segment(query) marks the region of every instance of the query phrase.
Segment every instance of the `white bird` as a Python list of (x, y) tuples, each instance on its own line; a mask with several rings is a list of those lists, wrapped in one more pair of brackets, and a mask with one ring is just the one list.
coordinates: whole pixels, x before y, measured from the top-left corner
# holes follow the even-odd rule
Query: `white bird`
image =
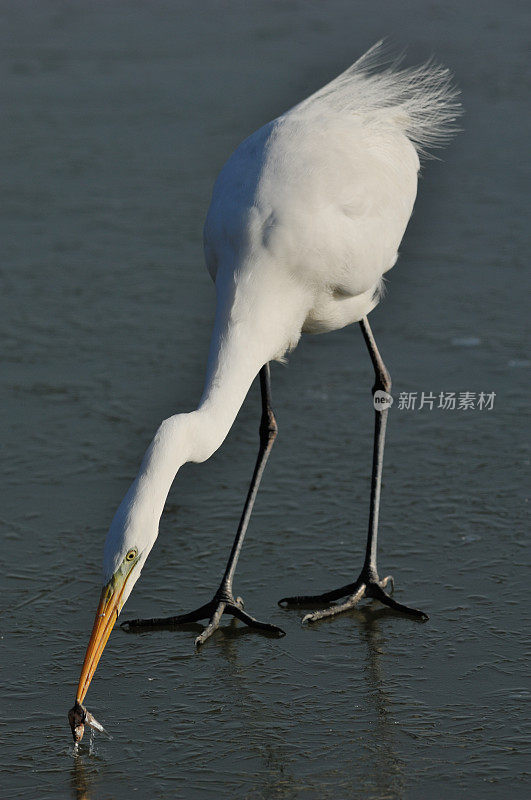
[[(378, 351), (366, 316), (380, 300), (383, 275), (392, 268), (416, 198), (420, 154), (428, 147), (445, 141), (460, 110), (448, 71), (429, 62), (415, 69), (381, 68), (377, 63), (382, 51), (380, 42), (335, 80), (246, 139), (229, 158), (216, 181), (204, 230), (206, 263), (216, 286), (217, 304), (203, 395), (195, 412), (174, 415), (161, 424), (142, 461), (140, 469), (114, 516), (106, 539), (103, 563), (103, 588), (76, 695), (76, 705), (82, 703), (113, 626), (137, 579), (155, 542), (165, 501), (178, 470), (185, 462), (204, 462), (218, 449), (226, 437), (256, 375), (260, 374), (262, 405), (259, 454), (238, 531), (220, 587), (211, 600), (196, 611), (168, 619), (136, 620), (123, 625), (149, 627), (208, 619), (209, 624), (195, 642), (201, 645), (218, 626), (225, 611), (256, 628), (283, 635), (278, 627), (257, 621), (244, 611), (242, 599), (233, 597), (232, 581), (258, 486), (278, 429), (271, 406), (269, 361), (282, 359), (297, 344), (302, 332), (321, 333), (359, 322), (375, 371), (374, 392), (390, 393), (391, 380)], [(328, 603), (346, 597), (345, 601), (305, 616), (307, 623), (353, 608), (364, 595), (423, 620), (428, 615), (395, 602), (383, 589), (392, 579), (379, 579), (376, 563), (377, 527), (387, 409), (385, 393), (382, 404), (376, 407), (369, 529), (365, 562), (357, 581), (324, 595), (284, 598), (284, 604)]]

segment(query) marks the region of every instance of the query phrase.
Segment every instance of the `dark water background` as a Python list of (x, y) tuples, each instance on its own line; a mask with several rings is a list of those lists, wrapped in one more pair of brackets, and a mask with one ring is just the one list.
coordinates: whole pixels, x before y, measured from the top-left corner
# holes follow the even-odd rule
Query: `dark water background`
[[(0, 2), (2, 141), (1, 387), (2, 401), (0, 649), (2, 670), (0, 737), (1, 798), (239, 798), (260, 799), (526, 797), (528, 703), (525, 636), (529, 615), (525, 489), (529, 479), (524, 420), (530, 394), (526, 303), (529, 242), (525, 187), (528, 13), (524, 2), (212, 2)], [(397, 578), (397, 598), (430, 611), (425, 626), (370, 606), (307, 630), (299, 625), (301, 613), (278, 609), (276, 599), (294, 592), (330, 589), (355, 577), (360, 568), (366, 532), (372, 428), (371, 368), (357, 327), (303, 340), (286, 367), (273, 368), (274, 400), (280, 429), (235, 581), (250, 610), (287, 628), (283, 640), (264, 639), (228, 622), (200, 653), (193, 653), (193, 631), (112, 636), (88, 697), (89, 707), (115, 736), (73, 756), (67, 718), (99, 592), (101, 553), (107, 526), (159, 421), (177, 411), (193, 408), (200, 395), (215, 295), (202, 262), (201, 229), (214, 177), (228, 154), (247, 134), (324, 83), (387, 33), (413, 64), (433, 53), (454, 70), (467, 111), (462, 135), (425, 171), (416, 208), (384, 301), (370, 319), (394, 380), (394, 392), (496, 392), (493, 411), (391, 411), (382, 506), (380, 568)], [(221, 574), (255, 457), (259, 400), (255, 386), (224, 446), (207, 464), (183, 468), (170, 494), (159, 540), (123, 616), (142, 616), (186, 610), (209, 598)]]

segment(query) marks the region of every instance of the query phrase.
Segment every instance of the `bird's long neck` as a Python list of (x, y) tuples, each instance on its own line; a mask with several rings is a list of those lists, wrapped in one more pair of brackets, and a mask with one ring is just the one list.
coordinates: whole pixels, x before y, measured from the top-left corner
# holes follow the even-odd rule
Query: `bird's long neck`
[(210, 457), (220, 446), (226, 437), (256, 375), (264, 364), (284, 349), (289, 343), (275, 316), (278, 309), (267, 310), (264, 304), (253, 303), (247, 296), (230, 294), (230, 290), (218, 287), (218, 301), (203, 394), (197, 409), (191, 413), (174, 415), (163, 422), (145, 455), (134, 486), (135, 499), (148, 500), (155, 514), (159, 518), (172, 483), (179, 468), (187, 461), (202, 462)]
[(167, 496), (177, 472), (185, 462), (204, 462), (218, 449), (226, 437), (243, 402), (252, 382), (262, 365), (258, 356), (253, 357), (232, 338), (224, 342), (217, 356), (209, 361), (205, 386), (201, 402), (195, 411), (170, 417), (161, 424), (145, 455), (135, 482), (137, 499), (148, 497), (156, 516), (160, 517)]
[(261, 325), (257, 320), (250, 302), (245, 302), (239, 297), (223, 296), (229, 292), (223, 287), (218, 290), (218, 301), (207, 366), (205, 383), (198, 409), (190, 415), (193, 428), (193, 438), (189, 461), (204, 461), (212, 455), (224, 441), (249, 390), (251, 384), (261, 368), (274, 354)]

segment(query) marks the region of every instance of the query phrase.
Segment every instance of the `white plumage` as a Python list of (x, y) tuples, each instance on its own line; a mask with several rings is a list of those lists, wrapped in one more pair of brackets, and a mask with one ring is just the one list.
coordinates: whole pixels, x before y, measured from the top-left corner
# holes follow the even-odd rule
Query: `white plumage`
[(121, 595), (118, 612), (127, 598), (158, 535), (158, 524), (168, 492), (179, 467), (187, 461), (204, 461), (222, 444), (256, 374), (271, 359), (280, 359), (297, 344), (302, 332), (318, 333), (336, 329), (364, 318), (378, 303), (384, 275), (393, 265), (416, 198), (419, 158), (429, 146), (443, 142), (459, 112), (447, 70), (429, 63), (418, 68), (401, 70), (395, 65), (378, 70), (382, 49), (379, 43), (335, 80), (247, 138), (226, 162), (215, 184), (204, 230), (206, 264), (216, 283), (217, 305), (204, 392), (197, 410), (172, 417), (162, 423), (141, 464), (140, 470), (115, 516), (106, 541), (104, 559), (104, 584), (112, 580), (127, 554), (139, 550), (130, 578)]
[[(282, 324), (273, 326), (278, 336), (267, 357), (278, 357), (297, 342), (301, 331), (316, 333), (335, 329), (359, 320), (377, 305), (384, 273), (392, 267), (415, 201), (420, 153), (429, 145), (443, 142), (458, 111), (447, 70), (430, 64), (415, 69), (375, 71), (382, 48), (380, 42), (338, 78), (286, 113), (258, 130), (241, 144), (227, 162), (216, 182), (205, 226), (205, 253), (210, 274), (224, 284), (238, 285), (239, 293), (263, 291), (257, 304), (266, 311), (268, 300), (276, 303), (284, 290), (290, 295), (288, 313), (282, 313)], [(252, 306), (251, 296), (242, 301)]]

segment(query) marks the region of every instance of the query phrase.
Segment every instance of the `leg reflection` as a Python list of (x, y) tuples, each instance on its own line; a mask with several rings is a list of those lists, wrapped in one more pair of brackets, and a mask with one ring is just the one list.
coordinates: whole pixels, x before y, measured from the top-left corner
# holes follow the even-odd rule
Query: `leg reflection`
[(397, 726), (392, 709), (393, 699), (386, 679), (382, 662), (385, 658), (387, 652), (385, 635), (379, 622), (393, 614), (386, 609), (373, 610), (368, 606), (355, 611), (355, 618), (359, 621), (360, 632), (367, 646), (367, 655), (365, 669), (368, 687), (368, 692), (376, 724), (371, 729), (371, 735), (369, 744), (373, 766), (369, 780), (376, 790), (378, 797), (402, 798), (405, 791), (405, 762), (397, 752), (396, 737)]

